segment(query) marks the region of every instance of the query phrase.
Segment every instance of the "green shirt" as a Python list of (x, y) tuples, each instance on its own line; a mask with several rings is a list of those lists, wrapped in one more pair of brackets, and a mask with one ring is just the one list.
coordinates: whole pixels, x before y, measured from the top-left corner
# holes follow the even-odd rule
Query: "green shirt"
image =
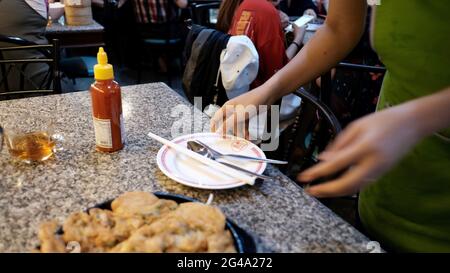
[[(419, 142), (407, 156), (377, 182), (367, 187), (361, 192), (359, 204), (360, 217), (369, 234), (387, 248), (397, 251), (426, 252), (450, 252), (450, 142), (444, 138), (450, 136), (450, 128)], [(378, 108), (381, 109), (440, 91), (450, 85), (450, 2), (446, 0), (381, 0), (381, 5), (376, 7), (374, 34), (374, 47), (388, 71), (383, 82)], [(436, 115), (441, 114), (436, 110)]]

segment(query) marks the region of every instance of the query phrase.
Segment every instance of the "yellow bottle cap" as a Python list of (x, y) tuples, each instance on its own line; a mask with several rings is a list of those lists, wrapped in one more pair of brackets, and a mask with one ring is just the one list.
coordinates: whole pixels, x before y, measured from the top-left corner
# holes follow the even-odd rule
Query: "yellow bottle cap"
[(94, 65), (94, 76), (96, 80), (109, 80), (114, 79), (113, 65), (109, 64), (108, 63), (108, 58), (106, 53), (103, 48), (104, 47), (100, 47), (98, 52), (97, 57), (98, 64)]

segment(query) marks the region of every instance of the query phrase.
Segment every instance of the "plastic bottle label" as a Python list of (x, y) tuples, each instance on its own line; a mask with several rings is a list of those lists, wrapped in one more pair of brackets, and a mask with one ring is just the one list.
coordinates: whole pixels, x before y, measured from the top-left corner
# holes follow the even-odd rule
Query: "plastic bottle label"
[(111, 148), (113, 147), (112, 143), (112, 139), (111, 122), (109, 119), (101, 119), (94, 117), (93, 118), (94, 127), (96, 144), (98, 147), (105, 148)]

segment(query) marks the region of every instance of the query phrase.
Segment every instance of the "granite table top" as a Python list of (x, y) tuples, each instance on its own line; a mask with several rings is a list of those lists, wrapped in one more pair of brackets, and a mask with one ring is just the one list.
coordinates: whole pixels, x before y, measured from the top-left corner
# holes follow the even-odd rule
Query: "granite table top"
[(46, 27), (46, 34), (58, 34), (73, 33), (94, 32), (102, 32), (105, 28), (100, 24), (94, 20), (92, 24), (88, 25), (73, 26), (65, 24), (64, 21), (63, 17), (59, 20), (54, 22), (53, 21), (51, 25)]
[[(65, 149), (43, 163), (29, 164), (13, 162), (5, 147), (0, 153), (0, 252), (28, 252), (38, 244), (37, 231), (40, 222), (54, 218), (61, 222), (72, 212), (79, 211), (129, 191), (157, 191), (179, 194), (206, 201), (212, 191), (215, 197), (213, 203), (242, 228), (251, 233), (258, 243), (258, 250), (262, 252), (367, 252), (367, 238), (315, 199), (305, 194), (302, 189), (273, 166), (268, 165), (265, 174), (278, 178), (273, 182), (265, 182), (251, 186), (244, 186), (236, 189), (217, 191), (203, 190), (186, 187), (165, 176), (157, 167), (156, 155), (161, 145), (145, 135), (149, 130), (170, 139), (172, 123), (179, 117), (173, 116), (173, 109), (178, 105), (193, 106), (162, 82), (124, 87), (122, 91), (124, 118), (127, 139), (126, 146), (120, 152), (109, 154), (96, 152), (91, 114), (91, 102), (89, 92), (81, 92), (5, 101), (0, 101), (0, 124), (5, 126), (12, 123), (25, 128), (35, 117), (52, 119), (56, 132), (64, 136), (63, 145)], [(203, 116), (203, 123), (208, 123), (207, 117)]]

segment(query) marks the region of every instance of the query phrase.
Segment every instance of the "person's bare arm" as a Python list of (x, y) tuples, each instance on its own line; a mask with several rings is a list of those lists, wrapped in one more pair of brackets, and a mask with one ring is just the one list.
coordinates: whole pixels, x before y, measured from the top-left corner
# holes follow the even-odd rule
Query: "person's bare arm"
[(304, 47), (295, 58), (266, 83), (263, 87), (271, 90), (266, 92), (270, 96), (269, 104), (271, 104), (280, 98), (319, 76), (333, 67), (349, 53), (359, 41), (363, 33), (366, 11), (366, 1), (360, 0), (340, 0), (330, 2), (330, 11), (324, 24)]
[(450, 87), (440, 92), (401, 104), (364, 117), (350, 124), (325, 151), (318, 157), (323, 161), (300, 174), (297, 179), (306, 183), (321, 177), (325, 177), (346, 169), (351, 168), (341, 176), (329, 182), (307, 188), (310, 194), (317, 197), (332, 197), (350, 195), (358, 191), (368, 184), (372, 183), (390, 169), (415, 145), (423, 138), (443, 129), (450, 127)]
[[(286, 50), (286, 55), (289, 61), (290, 60), (297, 54), (297, 53), (301, 48), (302, 42), (305, 34), (306, 28), (305, 26), (300, 28), (294, 24), (292, 24), (293, 32), (293, 40)], [(289, 17), (287, 14), (280, 10), (278, 10), (279, 16), (280, 16), (281, 26), (283, 30), (290, 25)]]
[[(211, 130), (216, 132), (218, 124), (232, 116), (234, 111), (228, 106), (239, 105), (245, 106), (249, 105), (271, 105), (283, 96), (294, 91), (299, 87), (309, 82), (327, 71), (334, 66), (350, 52), (360, 39), (364, 30), (365, 17), (367, 4), (365, 0), (341, 0), (330, 2), (330, 7), (328, 16), (324, 24), (313, 37), (291, 61), (264, 84), (240, 96), (228, 101), (214, 116), (211, 121)], [(226, 128), (220, 128), (225, 131)]]
[(292, 24), (294, 36), (292, 43), (290, 44), (286, 50), (286, 55), (288, 59), (288, 60), (292, 60), (300, 49), (303, 43), (304, 36), (306, 32), (306, 26), (300, 27), (299, 27), (294, 24)]

